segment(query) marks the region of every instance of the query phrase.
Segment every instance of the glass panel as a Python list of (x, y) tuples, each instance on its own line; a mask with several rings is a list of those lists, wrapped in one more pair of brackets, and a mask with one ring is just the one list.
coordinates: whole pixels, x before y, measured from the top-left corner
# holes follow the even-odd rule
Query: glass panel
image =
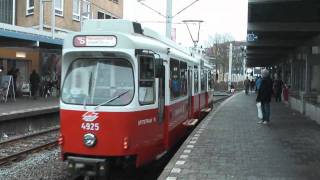
[(62, 91), (62, 99), (65, 103), (76, 104), (97, 105), (105, 102), (111, 99), (116, 98), (105, 105), (105, 106), (118, 105), (125, 105), (131, 102), (134, 93), (134, 89), (133, 72), (131, 64), (127, 60), (121, 59), (99, 59), (95, 60), (89, 59), (80, 59), (73, 62), (70, 67), (66, 76)]
[(80, 1), (78, 0), (73, 0), (73, 14), (79, 15), (80, 13)]
[(104, 19), (104, 13), (100, 12), (98, 12), (97, 17), (99, 19)]
[(194, 93), (198, 93), (199, 89), (198, 91), (199, 88), (198, 75), (198, 72), (199, 74), (198, 68), (196, 65), (194, 68)]
[(140, 61), (139, 67), (140, 73), (139, 82), (139, 102), (142, 104), (150, 104), (154, 103), (155, 96), (154, 81), (154, 59), (153, 57), (145, 56), (140, 56)]
[(29, 7), (34, 7), (34, 0), (29, 0), (29, 5), (28, 3)]
[(111, 19), (111, 16), (106, 14), (105, 17), (105, 19)]
[(205, 73), (204, 70), (201, 70), (201, 75), (200, 73), (201, 79), (201, 90), (202, 92), (206, 90), (205, 87), (206, 81), (205, 77)]
[(90, 3), (86, 1), (83, 1), (83, 17), (88, 18), (89, 18), (90, 12)]
[(170, 62), (170, 73), (171, 85), (170, 83), (171, 89), (170, 88), (171, 95), (171, 99), (174, 99), (180, 96), (180, 72), (179, 61), (177, 60), (171, 59)]
[(60, 9), (62, 9), (62, 0), (55, 0), (55, 8)]
[(184, 62), (180, 62), (180, 80), (181, 84), (180, 89), (180, 95), (185, 96), (187, 95), (187, 64)]

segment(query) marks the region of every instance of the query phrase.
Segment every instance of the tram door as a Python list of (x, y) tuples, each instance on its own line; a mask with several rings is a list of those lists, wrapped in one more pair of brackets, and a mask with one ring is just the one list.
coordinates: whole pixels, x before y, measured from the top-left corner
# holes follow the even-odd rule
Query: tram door
[(188, 68), (188, 117), (191, 118), (192, 116), (192, 78), (193, 80), (192, 75), (193, 75), (192, 71), (192, 67), (190, 65)]
[(159, 97), (158, 103), (159, 109), (158, 113), (159, 111), (158, 118), (159, 116), (158, 122), (162, 123), (163, 122), (164, 114), (165, 98), (165, 67), (164, 65), (160, 65), (159, 72), (159, 92), (158, 99)]

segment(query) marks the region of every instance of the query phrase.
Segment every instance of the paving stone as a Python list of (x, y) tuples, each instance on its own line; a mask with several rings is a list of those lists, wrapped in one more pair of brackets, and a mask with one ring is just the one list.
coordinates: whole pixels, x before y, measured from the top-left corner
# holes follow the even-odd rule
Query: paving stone
[[(257, 117), (254, 94), (247, 96), (242, 93), (235, 95), (226, 102), (215, 112), (213, 112), (202, 121), (182, 146), (178, 152), (168, 165), (175, 164), (181, 155), (185, 154), (189, 142), (194, 141), (193, 137), (199, 137), (197, 141), (186, 159), (185, 165), (181, 166), (181, 172), (178, 179), (212, 179), (223, 180), (225, 179), (248, 180), (315, 180), (320, 179), (320, 126), (313, 121), (302, 115), (290, 109), (286, 104), (271, 102), (271, 123), (267, 125), (258, 124), (259, 119)], [(205, 128), (203, 124), (207, 125)]]

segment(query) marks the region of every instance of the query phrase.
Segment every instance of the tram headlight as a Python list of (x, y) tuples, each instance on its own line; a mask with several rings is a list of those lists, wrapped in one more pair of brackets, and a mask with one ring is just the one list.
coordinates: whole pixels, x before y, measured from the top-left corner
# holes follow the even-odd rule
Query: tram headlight
[(94, 134), (88, 133), (84, 135), (83, 140), (84, 144), (88, 147), (92, 147), (95, 146), (95, 145), (97, 141), (96, 136)]

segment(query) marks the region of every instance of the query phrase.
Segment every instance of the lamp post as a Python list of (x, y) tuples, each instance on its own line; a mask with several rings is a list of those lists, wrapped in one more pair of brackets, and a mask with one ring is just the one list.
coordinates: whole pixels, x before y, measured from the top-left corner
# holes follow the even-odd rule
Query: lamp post
[(231, 83), (232, 78), (231, 80), (232, 74), (232, 43), (230, 43), (229, 48), (229, 67), (228, 82), (228, 91), (232, 90), (230, 89), (232, 81)]

